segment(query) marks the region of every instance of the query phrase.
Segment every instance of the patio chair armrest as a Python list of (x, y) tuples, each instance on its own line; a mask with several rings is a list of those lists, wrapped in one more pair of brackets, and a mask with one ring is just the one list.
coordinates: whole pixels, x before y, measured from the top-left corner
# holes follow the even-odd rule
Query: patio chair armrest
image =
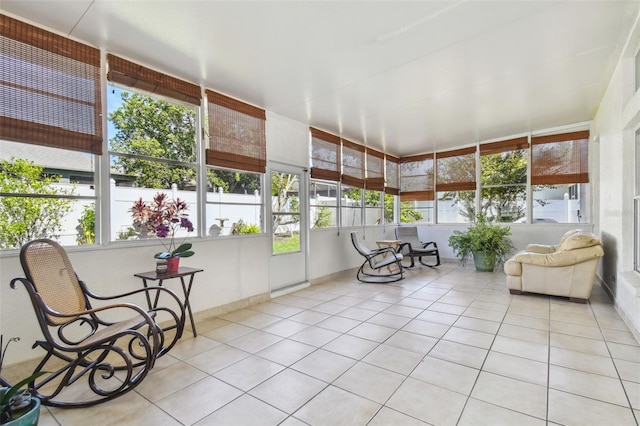
[(422, 248), (426, 248), (430, 245), (433, 245), (434, 248), (437, 249), (437, 243), (432, 241), (433, 242), (427, 242), (422, 244)]
[(412, 251), (412, 247), (411, 243), (407, 242), (403, 242), (399, 244), (398, 248), (398, 252), (403, 252), (405, 247), (409, 248), (408, 249), (408, 253)]
[(372, 250), (372, 254), (376, 256), (379, 255), (386, 253), (390, 253), (395, 254), (398, 252), (393, 247), (389, 246), (385, 247), (384, 247)]

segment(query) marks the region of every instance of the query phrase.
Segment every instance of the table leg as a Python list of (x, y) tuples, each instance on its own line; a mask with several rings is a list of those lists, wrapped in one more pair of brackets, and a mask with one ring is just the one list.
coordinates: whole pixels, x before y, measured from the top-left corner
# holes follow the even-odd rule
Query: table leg
[(185, 295), (185, 307), (189, 316), (193, 334), (195, 338), (197, 335), (195, 324), (189, 298), (194, 278), (194, 274), (190, 274), (190, 279), (188, 285), (185, 284), (184, 277), (180, 277), (184, 295)]
[[(153, 306), (153, 309), (157, 308), (160, 294), (160, 290), (157, 290)], [(162, 287), (163, 283), (163, 280), (159, 280), (158, 287)]]

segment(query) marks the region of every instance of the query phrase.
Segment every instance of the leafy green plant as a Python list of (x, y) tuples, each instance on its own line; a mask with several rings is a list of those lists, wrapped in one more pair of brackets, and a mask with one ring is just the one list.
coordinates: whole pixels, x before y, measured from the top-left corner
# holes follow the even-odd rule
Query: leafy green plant
[[(41, 371), (30, 376), (22, 380), (15, 385), (10, 387), (0, 395), (0, 423), (6, 423), (19, 417), (31, 409), (31, 399), (33, 398), (28, 389), (23, 389), (28, 383), (48, 372)], [(1, 374), (6, 352), (10, 343), (19, 341), (20, 337), (15, 337), (8, 339), (6, 345), (3, 345), (3, 336), (0, 334), (0, 377)]]
[(78, 233), (76, 238), (78, 245), (91, 244), (95, 244), (95, 211), (94, 207), (91, 203), (90, 205), (85, 205), (83, 211), (81, 218), (78, 220), (79, 224), (76, 228)]
[(449, 245), (460, 259), (463, 264), (476, 252), (482, 253), (486, 256), (495, 256), (497, 264), (504, 263), (508, 254), (515, 250), (515, 248), (510, 238), (511, 232), (509, 227), (497, 225), (488, 220), (485, 215), (477, 215), (473, 224), (465, 231), (455, 230), (449, 238)]
[(315, 210), (312, 228), (315, 229), (319, 228), (323, 228), (331, 226), (332, 222), (332, 214), (331, 210), (327, 207), (323, 205), (320, 205), (315, 208)]
[(254, 234), (261, 233), (261, 230), (259, 226), (255, 224), (245, 224), (243, 220), (239, 218), (238, 222), (237, 222), (232, 225), (231, 234), (235, 235), (238, 234)]
[(0, 161), (0, 192), (7, 194), (39, 194), (43, 197), (22, 197), (6, 196), (0, 197), (0, 249), (17, 249), (30, 240), (41, 238), (57, 238), (63, 227), (63, 219), (72, 209), (74, 200), (55, 197), (58, 196), (72, 195), (73, 191), (56, 187), (59, 177), (45, 174), (43, 168), (26, 159), (12, 158), (11, 161)]

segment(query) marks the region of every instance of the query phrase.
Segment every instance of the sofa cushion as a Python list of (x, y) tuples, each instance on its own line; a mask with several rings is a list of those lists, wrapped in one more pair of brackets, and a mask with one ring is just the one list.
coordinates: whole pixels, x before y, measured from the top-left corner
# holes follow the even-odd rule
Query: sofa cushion
[(602, 245), (600, 241), (594, 234), (586, 232), (578, 232), (571, 235), (567, 238), (559, 245), (558, 249), (561, 251), (568, 251), (583, 248), (592, 247), (598, 245)]

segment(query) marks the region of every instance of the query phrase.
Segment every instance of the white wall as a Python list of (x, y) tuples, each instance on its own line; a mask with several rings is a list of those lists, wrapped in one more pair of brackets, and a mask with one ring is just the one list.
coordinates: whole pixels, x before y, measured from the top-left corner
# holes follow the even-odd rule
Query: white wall
[[(269, 240), (266, 235), (243, 235), (225, 238), (191, 239), (196, 253), (193, 257), (181, 259), (181, 265), (202, 268), (203, 272), (196, 275), (190, 299), (194, 313), (269, 292), (269, 283), (265, 279), (268, 275)], [(159, 248), (158, 243), (136, 241), (102, 247), (71, 247), (67, 249), (71, 261), (77, 274), (96, 294), (111, 295), (142, 287), (141, 280), (133, 276), (134, 273), (153, 270), (155, 266), (153, 255)], [(14, 255), (0, 257), (0, 332), (8, 337), (19, 336), (22, 340), (14, 345), (7, 355), (7, 364), (39, 356), (38, 352), (29, 348), (41, 335), (26, 291), (20, 283), (15, 291), (8, 286), (10, 279), (23, 275), (18, 256)], [(169, 280), (165, 284), (182, 296), (182, 290), (178, 280)], [(133, 302), (145, 305), (144, 298), (139, 298)]]
[(593, 122), (591, 131), (592, 139), (590, 153), (594, 153), (598, 160), (594, 171), (599, 183), (595, 188), (594, 197), (594, 222), (605, 246), (605, 253), (599, 275), (615, 299), (616, 307), (632, 326), (635, 330), (636, 336), (640, 336), (640, 275), (632, 271), (633, 267), (633, 204), (635, 168), (640, 166), (634, 164), (634, 150), (635, 130), (640, 124), (640, 93), (634, 93), (634, 64), (633, 57), (640, 46), (640, 25), (637, 18), (621, 58), (618, 64)]

